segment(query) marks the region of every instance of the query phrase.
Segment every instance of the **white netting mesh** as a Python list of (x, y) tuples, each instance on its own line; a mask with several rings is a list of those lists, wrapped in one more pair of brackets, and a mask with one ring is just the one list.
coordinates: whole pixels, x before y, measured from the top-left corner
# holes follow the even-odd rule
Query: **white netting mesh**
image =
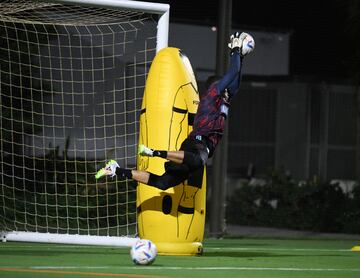
[(93, 175), (110, 159), (115, 159), (124, 167), (135, 167), (138, 135), (138, 119), (142, 96), (148, 69), (155, 54), (156, 42), (156, 22), (151, 16), (144, 13), (114, 9), (96, 8), (27, 1), (0, 1), (0, 111), (1, 115), (0, 124), (0, 230), (33, 231), (101, 235), (130, 235), (136, 233), (135, 183), (106, 179), (97, 183)]

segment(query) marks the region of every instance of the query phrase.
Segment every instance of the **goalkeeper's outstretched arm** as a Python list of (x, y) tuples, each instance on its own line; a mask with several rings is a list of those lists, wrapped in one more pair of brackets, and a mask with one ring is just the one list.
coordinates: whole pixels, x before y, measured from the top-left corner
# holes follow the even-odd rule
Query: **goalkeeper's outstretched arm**
[(226, 88), (232, 98), (236, 94), (240, 86), (242, 65), (243, 59), (245, 56), (253, 51), (255, 47), (255, 43), (253, 37), (245, 32), (240, 33), (236, 32), (230, 36), (230, 41), (228, 45), (230, 49), (230, 64), (228, 70), (222, 79), (217, 84), (219, 93), (223, 92)]
[(217, 84), (218, 89), (217, 87), (219, 94), (227, 89), (230, 95), (230, 97), (233, 97), (239, 89), (241, 77), (241, 69), (242, 61), (240, 55), (240, 50), (238, 47), (236, 50), (232, 51), (230, 59), (230, 63), (229, 68), (225, 75), (221, 78)]

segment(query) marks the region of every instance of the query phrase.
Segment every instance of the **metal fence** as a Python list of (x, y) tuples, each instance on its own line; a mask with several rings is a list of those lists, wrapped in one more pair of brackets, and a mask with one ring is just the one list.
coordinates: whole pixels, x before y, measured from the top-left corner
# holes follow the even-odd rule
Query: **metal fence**
[(255, 82), (243, 81), (240, 92), (232, 102), (229, 119), (228, 176), (235, 178), (262, 177), (269, 168), (282, 168), (294, 178), (300, 180), (308, 179), (317, 176), (324, 180), (340, 179), (345, 180), (356, 180), (356, 156), (356, 90), (354, 86), (319, 83), (273, 82)]

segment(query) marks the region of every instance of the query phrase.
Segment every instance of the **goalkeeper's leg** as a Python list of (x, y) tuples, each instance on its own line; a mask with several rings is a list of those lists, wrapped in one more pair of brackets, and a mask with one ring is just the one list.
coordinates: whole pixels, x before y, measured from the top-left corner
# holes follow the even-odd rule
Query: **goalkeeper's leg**
[(191, 152), (182, 150), (176, 151), (157, 150), (153, 150), (152, 149), (153, 153), (152, 157), (161, 157), (176, 163), (181, 164), (183, 163), (188, 165), (190, 169), (196, 169), (205, 165), (207, 157), (207, 155), (206, 154), (206, 159), (201, 158), (203, 156), (198, 153)]
[(179, 151), (154, 150), (147, 147), (143, 145), (139, 145), (138, 153), (143, 156), (160, 157), (171, 161), (180, 164), (186, 164), (190, 170), (194, 170), (204, 166), (205, 165), (209, 155), (209, 149), (205, 140), (201, 140), (193, 138), (186, 138), (182, 144)]
[(126, 178), (130, 179), (164, 190), (177, 185), (187, 179), (189, 174), (188, 167), (184, 165), (180, 165), (176, 166), (176, 164), (168, 165), (166, 167), (166, 172), (161, 176), (156, 175), (152, 173), (146, 171), (131, 169), (122, 168), (118, 165), (116, 161), (112, 160), (106, 164), (106, 167), (99, 170), (96, 176), (96, 179), (100, 178), (104, 176), (117, 176), (124, 179)]
[(118, 163), (114, 160), (110, 160), (105, 166), (105, 167), (99, 170), (95, 176), (96, 180), (105, 176), (110, 176), (112, 177), (117, 176), (124, 179), (128, 178), (129, 179), (133, 179), (139, 182), (147, 184), (150, 174), (147, 172), (133, 169), (121, 168)]
[(182, 163), (184, 158), (184, 151), (175, 151), (157, 150), (151, 149), (142, 144), (140, 144), (138, 148), (138, 154), (142, 156), (155, 157), (160, 157), (166, 159), (167, 159), (176, 163)]

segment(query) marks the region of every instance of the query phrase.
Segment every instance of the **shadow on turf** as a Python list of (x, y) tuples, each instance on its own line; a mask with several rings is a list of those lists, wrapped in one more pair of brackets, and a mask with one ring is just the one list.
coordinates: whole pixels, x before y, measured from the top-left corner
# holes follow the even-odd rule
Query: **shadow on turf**
[[(206, 245), (206, 247), (217, 247), (221, 246), (225, 248), (229, 247), (233, 247), (234, 246), (234, 242), (221, 242), (219, 245), (219, 242), (204, 242), (204, 245)], [(241, 242), (241, 246), (244, 247), (261, 247), (272, 246), (272, 244), (266, 243), (247, 243)]]
[[(302, 255), (296, 254), (297, 255), (291, 254), (280, 254), (264, 252), (248, 252), (240, 251), (242, 252), (236, 251), (233, 252), (229, 251), (225, 251), (220, 252), (206, 252), (201, 256), (210, 257), (230, 257), (247, 258), (268, 257), (308, 257), (313, 255), (306, 254)], [(331, 255), (327, 254), (321, 255), (317, 254), (312, 256), (317, 257), (322, 257), (320, 256), (329, 257), (344, 257), (344, 255)]]

